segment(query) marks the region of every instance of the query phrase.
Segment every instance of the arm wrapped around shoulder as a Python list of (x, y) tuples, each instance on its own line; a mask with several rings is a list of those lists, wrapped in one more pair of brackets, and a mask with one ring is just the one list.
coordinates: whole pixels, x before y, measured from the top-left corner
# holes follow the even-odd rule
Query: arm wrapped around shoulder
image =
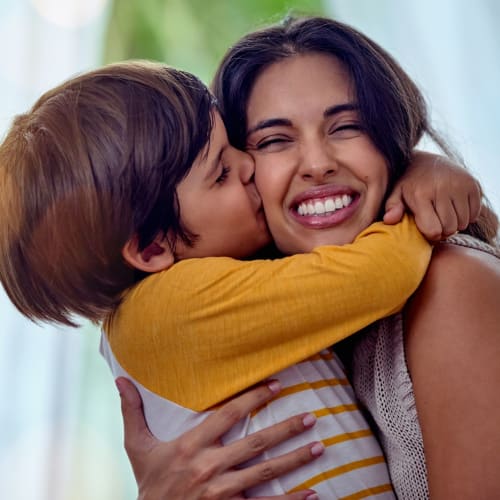
[(126, 297), (108, 325), (107, 331), (112, 350), (124, 368), (149, 389), (185, 407), (200, 411), (215, 405), (278, 372), (313, 355), (381, 318), (400, 310), (420, 283), (430, 259), (431, 249), (408, 216), (395, 227), (377, 223), (365, 230), (351, 245), (318, 247), (312, 252), (275, 260), (241, 261), (228, 258), (189, 259), (178, 263), (165, 272), (152, 275), (143, 281)]

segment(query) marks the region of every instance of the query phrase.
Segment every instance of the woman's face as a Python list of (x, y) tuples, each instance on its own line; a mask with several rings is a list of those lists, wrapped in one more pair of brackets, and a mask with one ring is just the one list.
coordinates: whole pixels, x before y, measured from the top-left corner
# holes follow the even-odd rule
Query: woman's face
[(387, 188), (388, 174), (386, 161), (364, 132), (360, 122), (354, 96), (354, 88), (348, 73), (337, 59), (329, 55), (314, 53), (294, 56), (273, 64), (259, 75), (251, 92), (247, 107), (247, 148), (255, 160), (255, 178), (264, 206), (269, 228), (279, 249), (286, 254), (307, 252), (318, 246), (329, 244), (341, 245), (352, 242), (356, 236), (376, 219)]
[(176, 244), (175, 251), (179, 259), (212, 256), (225, 256), (240, 258), (249, 256), (270, 242), (270, 237), (262, 208), (262, 203), (254, 182), (254, 163), (250, 155), (236, 149), (229, 144), (224, 124), (217, 113), (208, 148), (201, 152), (187, 176), (177, 187), (181, 220), (189, 230), (198, 236), (192, 248), (179, 240)]

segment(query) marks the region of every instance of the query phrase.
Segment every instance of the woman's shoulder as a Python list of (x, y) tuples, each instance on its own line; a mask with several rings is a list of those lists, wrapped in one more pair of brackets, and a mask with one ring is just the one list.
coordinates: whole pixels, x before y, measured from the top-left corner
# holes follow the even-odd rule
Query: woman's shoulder
[(436, 245), (426, 276), (405, 309), (407, 333), (410, 338), (414, 335), (423, 336), (427, 334), (448, 337), (453, 331), (456, 336), (470, 328), (476, 330), (485, 327), (495, 318), (500, 319), (500, 259), (495, 254), (495, 249), (490, 250), (482, 244), (477, 247), (444, 242)]
[(442, 242), (436, 245), (433, 251), (433, 255), (426, 275), (418, 292), (416, 293), (428, 293), (430, 288), (434, 291), (433, 296), (437, 292), (460, 296), (464, 298), (481, 290), (482, 285), (500, 286), (500, 252), (495, 248), (471, 238), (470, 243), (466, 240), (460, 239), (456, 242)]

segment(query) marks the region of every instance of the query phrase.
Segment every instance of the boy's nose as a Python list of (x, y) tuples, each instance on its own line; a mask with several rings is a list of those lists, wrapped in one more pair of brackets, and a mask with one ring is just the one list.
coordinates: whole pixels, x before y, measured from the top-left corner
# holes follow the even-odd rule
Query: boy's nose
[(252, 181), (255, 171), (255, 165), (252, 157), (247, 153), (238, 150), (239, 159), (238, 157), (239, 165), (240, 178), (243, 184), (247, 184)]

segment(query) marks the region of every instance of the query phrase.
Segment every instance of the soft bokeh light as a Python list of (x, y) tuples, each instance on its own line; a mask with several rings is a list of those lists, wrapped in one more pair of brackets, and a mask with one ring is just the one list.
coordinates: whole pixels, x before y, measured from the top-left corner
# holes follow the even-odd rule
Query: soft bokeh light
[(87, 0), (83, 1), (79, 0), (31, 0), (34, 6), (42, 17), (57, 25), (69, 28), (73, 28), (87, 24), (99, 16), (107, 6), (109, 0)]

